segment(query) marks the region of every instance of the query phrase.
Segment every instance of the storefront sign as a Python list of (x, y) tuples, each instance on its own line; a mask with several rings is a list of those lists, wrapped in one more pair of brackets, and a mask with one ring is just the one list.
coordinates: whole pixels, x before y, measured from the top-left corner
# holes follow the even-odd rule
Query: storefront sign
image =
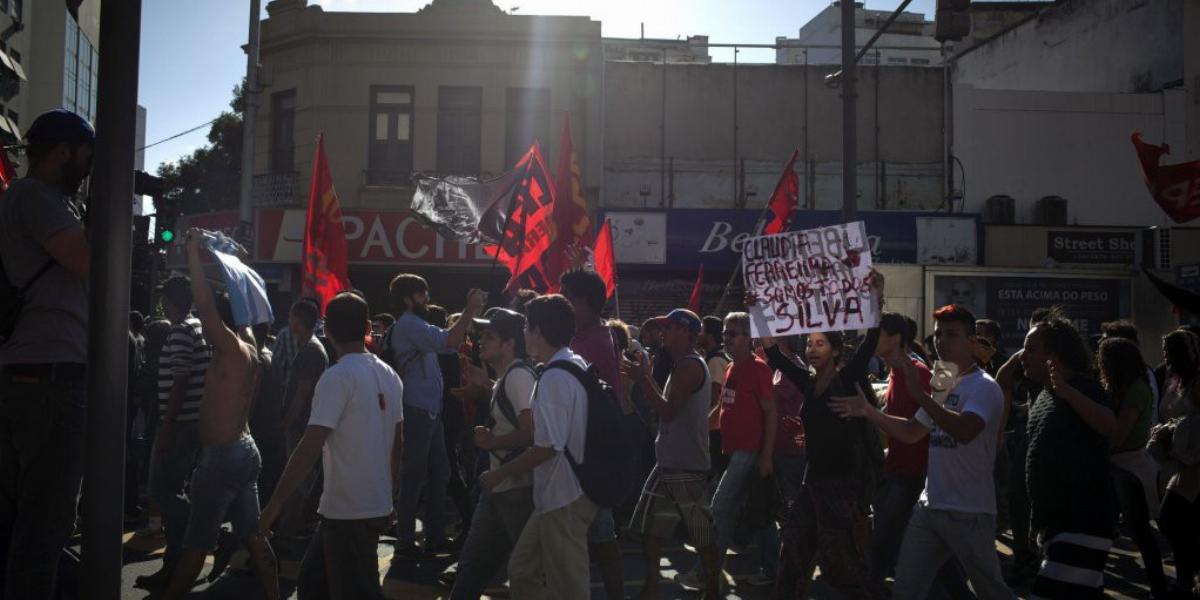
[(1176, 284), (1180, 287), (1195, 293), (1200, 294), (1200, 264), (1193, 264), (1189, 265), (1181, 265), (1176, 268)]
[(742, 247), (742, 269), (746, 289), (755, 295), (757, 302), (750, 310), (751, 332), (753, 337), (781, 337), (819, 331), (857, 330), (875, 326), (878, 322), (877, 299), (872, 296), (869, 280), (871, 258), (864, 223), (860, 222), (751, 238)]
[[(638, 214), (666, 216), (665, 235), (660, 238), (656, 227), (632, 228), (624, 234), (631, 236), (645, 235), (648, 239), (627, 241), (632, 246), (649, 247), (653, 244), (665, 244), (665, 261), (656, 265), (647, 260), (626, 261), (618, 248), (617, 259), (627, 272), (674, 270), (695, 270), (697, 263), (703, 263), (709, 272), (730, 272), (739, 264), (743, 246), (756, 232), (760, 209), (741, 209), (707, 210), (679, 209), (670, 211), (613, 211), (625, 221)], [(867, 241), (875, 263), (943, 264), (973, 265), (980, 263), (977, 215), (930, 218), (929, 213), (873, 211), (860, 214), (869, 233)], [(842, 223), (840, 211), (800, 211), (794, 218), (791, 229), (797, 231)], [(616, 238), (620, 235), (614, 228), (614, 243), (621, 244)]]
[(1056, 262), (1062, 264), (1134, 264), (1136, 260), (1137, 242), (1137, 233), (1132, 231), (1121, 232), (1105, 231), (1078, 231), (1052, 230), (1047, 232), (1047, 255)]
[(953, 304), (964, 305), (979, 318), (989, 318), (999, 322), (1002, 333), (1002, 346), (1010, 352), (1022, 347), (1032, 312), (1039, 308), (1061, 306), (1068, 317), (1085, 338), (1100, 333), (1103, 322), (1129, 317), (1131, 313), (1130, 283), (1127, 279), (1066, 277), (1049, 275), (1039, 276), (1008, 275), (990, 276), (947, 274), (935, 274), (933, 282), (932, 308)]
[[(445, 239), (416, 219), (411, 212), (347, 210), (343, 214), (343, 222), (347, 238), (348, 258), (351, 265), (394, 264), (466, 266), (490, 264), (492, 258), (476, 245)], [(259, 261), (297, 263), (302, 252), (305, 212), (301, 210), (261, 210), (258, 215), (258, 230), (257, 257)]]

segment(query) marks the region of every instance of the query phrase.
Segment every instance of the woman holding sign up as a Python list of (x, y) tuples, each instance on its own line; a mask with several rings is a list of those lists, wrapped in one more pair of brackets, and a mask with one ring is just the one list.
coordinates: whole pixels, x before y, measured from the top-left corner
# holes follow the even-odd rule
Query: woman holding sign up
[[(807, 399), (800, 414), (806, 433), (808, 464), (802, 492), (783, 515), (781, 555), (775, 595), (779, 599), (807, 598), (815, 566), (819, 564), (823, 577), (848, 598), (885, 598), (886, 590), (870, 576), (865, 554), (867, 530), (867, 509), (882, 473), (883, 453), (880, 440), (869, 423), (862, 419), (843, 419), (835, 414), (828, 404), (831, 397), (855, 395), (857, 386), (870, 393), (871, 388), (866, 377), (868, 363), (874, 353), (879, 337), (879, 329), (872, 328), (851, 358), (846, 356), (844, 333), (834, 331), (809, 333), (805, 358), (815, 373), (788, 360), (769, 336), (761, 338), (771, 367), (779, 371), (803, 392)], [(882, 304), (884, 277), (872, 269), (869, 283)]]

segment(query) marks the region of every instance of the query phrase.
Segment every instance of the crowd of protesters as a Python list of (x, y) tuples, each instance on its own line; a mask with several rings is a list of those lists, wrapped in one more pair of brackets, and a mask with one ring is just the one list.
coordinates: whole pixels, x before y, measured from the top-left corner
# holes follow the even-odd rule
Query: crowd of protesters
[[(278, 328), (237, 326), (228, 296), (210, 287), (203, 270), (201, 232), (186, 236), (188, 271), (162, 284), (160, 316), (130, 315), (130, 451), (125, 474), (128, 516), (166, 534), (161, 569), (137, 583), (166, 599), (186, 596), (213, 552), (217, 578), (240, 543), (266, 598), (279, 598), (279, 561), (298, 560), (301, 598), (381, 598), (377, 547), (383, 535), (395, 536), (395, 561), (420, 562), (436, 555), (458, 558), (439, 578), (453, 599), (474, 599), (505, 580), (517, 599), (590, 598), (592, 564), (608, 599), (624, 598), (625, 579), (643, 578), (639, 598), (661, 598), (663, 546), (682, 536), (698, 556), (676, 576), (678, 584), (711, 599), (726, 596), (728, 550), (754, 546), (747, 585), (770, 587), (777, 599), (807, 598), (818, 566), (823, 580), (849, 598), (1012, 598), (1018, 586), (1041, 598), (1099, 598), (1111, 547), (1123, 526), (1139, 548), (1152, 598), (1196, 597), (1200, 547), (1200, 333), (1191, 325), (1162, 337), (1162, 363), (1152, 368), (1141, 354), (1138, 328), (1130, 321), (1107, 322), (1099, 339), (1086, 340), (1072, 323), (1070, 305), (1031, 313), (1022, 348), (1005, 349), (1002, 325), (954, 304), (929, 314), (932, 335), (921, 342), (914, 316), (884, 311), (885, 280), (875, 271), (868, 281), (881, 311), (878, 327), (862, 332), (822, 331), (786, 338), (754, 337), (747, 311), (703, 317), (680, 308), (635, 327), (604, 317), (608, 296), (603, 278), (579, 263), (561, 278), (561, 295), (522, 291), (506, 304), (472, 289), (455, 315), (432, 303), (436, 292), (420, 276), (402, 272), (390, 282), (388, 313), (373, 313), (361, 292), (344, 291), (325, 303), (297, 299)], [(66, 200), (89, 170), (94, 131), (73, 114), (57, 110), (30, 128), (30, 175), (11, 184), (0, 211), (0, 257), (10, 280), (28, 282), (22, 315), (0, 348), (0, 573), (6, 598), (51, 598), (60, 551), (73, 531), (82, 467), (88, 252), (80, 221)], [(618, 539), (625, 535), (641, 542), (643, 572), (624, 573)], [(1163, 574), (1164, 549), (1175, 557), (1175, 581)], [(1009, 559), (997, 553), (997, 537), (1013, 550)]]

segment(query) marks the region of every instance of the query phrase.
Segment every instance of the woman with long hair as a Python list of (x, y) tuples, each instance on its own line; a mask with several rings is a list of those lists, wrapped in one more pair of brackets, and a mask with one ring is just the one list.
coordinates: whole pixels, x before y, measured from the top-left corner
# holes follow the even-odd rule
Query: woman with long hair
[(1097, 361), (1102, 385), (1112, 398), (1112, 407), (1116, 410), (1117, 426), (1110, 436), (1112, 477), (1122, 514), (1142, 555), (1152, 596), (1156, 600), (1166, 598), (1169, 593), (1159, 550), (1150, 521), (1158, 517), (1157, 465), (1146, 450), (1151, 431), (1154, 397), (1146, 378), (1146, 368), (1137, 344), (1128, 339), (1111, 337), (1103, 340), (1099, 347)]
[[(855, 395), (860, 387), (870, 393), (867, 370), (879, 339), (879, 328), (871, 328), (853, 356), (849, 357), (843, 332), (818, 332), (809, 334), (805, 352), (806, 362), (813, 368), (814, 373), (787, 358), (771, 337), (761, 338), (770, 366), (792, 382), (807, 398), (800, 412), (805, 431), (808, 460), (806, 475), (800, 495), (784, 513), (779, 566), (775, 594), (777, 598), (807, 598), (815, 565), (820, 564), (823, 577), (846, 596), (853, 598), (881, 598), (887, 595), (881, 584), (870, 578), (865, 552), (867, 529), (867, 508), (877, 480), (865, 474), (882, 473), (882, 443), (872, 427), (865, 419), (843, 419), (835, 414), (829, 405), (831, 397)], [(882, 303), (884, 281), (882, 275), (872, 272), (871, 284)]]
[(1154, 430), (1152, 445), (1162, 447), (1164, 451), (1158, 454), (1164, 471), (1172, 473), (1162, 505), (1159, 522), (1160, 529), (1169, 540), (1175, 556), (1178, 585), (1186, 595), (1194, 596), (1194, 579), (1200, 568), (1200, 507), (1197, 502), (1200, 491), (1200, 337), (1191, 332), (1179, 329), (1163, 337), (1163, 353), (1167, 370), (1163, 402), (1163, 414), (1174, 421)]

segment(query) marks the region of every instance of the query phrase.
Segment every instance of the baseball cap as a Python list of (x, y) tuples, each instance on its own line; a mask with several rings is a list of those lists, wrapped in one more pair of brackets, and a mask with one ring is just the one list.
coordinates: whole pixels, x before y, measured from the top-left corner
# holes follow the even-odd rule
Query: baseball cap
[(526, 320), (524, 315), (502, 307), (493, 307), (486, 312), (483, 318), (473, 318), (474, 325), (481, 329), (489, 329), (506, 339), (514, 339), (523, 336)]
[(91, 124), (81, 116), (71, 111), (59, 108), (45, 112), (38, 116), (26, 131), (25, 138), (30, 143), (86, 143), (95, 144), (96, 134)]
[(693, 333), (699, 333), (702, 329), (702, 321), (696, 314), (689, 310), (685, 309), (674, 309), (665, 316), (657, 317), (654, 320), (665, 327), (672, 323), (684, 325)]

